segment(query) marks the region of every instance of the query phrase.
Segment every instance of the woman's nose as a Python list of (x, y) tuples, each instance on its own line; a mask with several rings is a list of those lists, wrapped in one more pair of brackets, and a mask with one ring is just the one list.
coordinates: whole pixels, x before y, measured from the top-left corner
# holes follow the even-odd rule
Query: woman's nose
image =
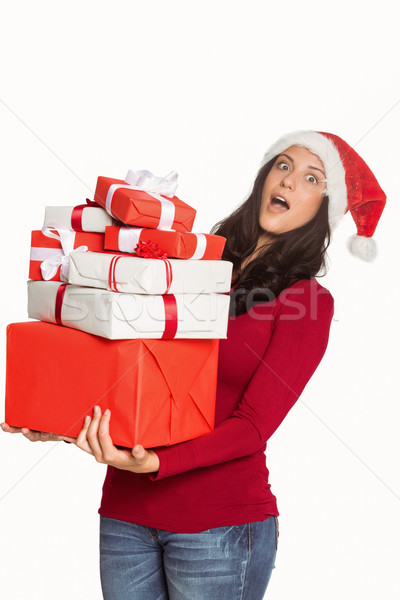
[(293, 190), (295, 187), (295, 178), (293, 174), (294, 173), (288, 173), (287, 175), (282, 178), (281, 185), (285, 186), (283, 187), (288, 187)]

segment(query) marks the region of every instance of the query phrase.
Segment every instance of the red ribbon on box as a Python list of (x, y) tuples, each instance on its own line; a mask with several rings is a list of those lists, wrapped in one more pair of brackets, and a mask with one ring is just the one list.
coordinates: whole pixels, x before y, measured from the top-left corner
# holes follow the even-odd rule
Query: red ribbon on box
[(116, 265), (121, 256), (114, 256), (111, 260), (109, 270), (109, 286), (112, 291), (118, 292), (116, 278), (115, 280), (115, 275)]
[(57, 291), (55, 305), (55, 319), (57, 324), (59, 325), (63, 325), (61, 317), (61, 313), (63, 301), (66, 289), (66, 288), (68, 284), (61, 284), (58, 289)]
[[(163, 298), (165, 314), (165, 327), (161, 339), (174, 339), (177, 331), (178, 322), (176, 297), (172, 294), (165, 294), (161, 297)], [(66, 289), (68, 284), (62, 284), (58, 287), (55, 302), (55, 320), (57, 324), (62, 326), (63, 324), (61, 316), (62, 307)], [(116, 259), (121, 257), (112, 257)]]
[[(177, 329), (177, 305), (175, 296), (172, 294), (168, 294), (172, 283), (172, 269), (170, 261), (166, 258), (166, 254), (154, 243), (139, 242), (134, 250), (143, 258), (154, 258), (163, 260), (166, 268), (166, 273), (167, 287), (163, 297), (165, 313), (165, 328), (161, 339), (174, 339)], [(121, 256), (114, 256), (111, 261), (109, 271), (109, 286), (112, 291), (118, 292), (115, 274), (116, 270), (116, 265)]]
[(162, 296), (164, 302), (165, 316), (165, 327), (164, 332), (161, 339), (172, 339), (175, 337), (177, 329), (177, 308), (176, 297), (172, 294), (166, 294)]
[(136, 253), (139, 257), (148, 258), (162, 259), (164, 261), (166, 269), (166, 278), (167, 286), (165, 294), (168, 294), (171, 286), (173, 277), (172, 272), (172, 267), (170, 262), (167, 257), (165, 251), (160, 248), (157, 243), (153, 242), (143, 242), (138, 243), (135, 248)]
[(78, 231), (83, 231), (82, 226), (82, 218), (83, 210), (89, 206), (98, 207), (102, 207), (98, 203), (89, 199), (86, 199), (86, 204), (79, 205), (73, 208), (71, 215), (71, 226), (73, 230)]
[[(166, 258), (167, 256), (165, 252), (159, 248), (157, 244), (153, 243), (139, 242), (134, 250), (141, 258), (150, 258), (163, 260), (166, 268), (166, 280), (167, 286), (164, 294), (168, 294), (169, 291), (172, 284), (173, 277), (172, 272), (172, 267), (170, 261)], [(123, 257), (119, 255), (112, 258), (109, 269), (109, 286), (112, 291), (118, 292), (115, 274), (117, 261)]]

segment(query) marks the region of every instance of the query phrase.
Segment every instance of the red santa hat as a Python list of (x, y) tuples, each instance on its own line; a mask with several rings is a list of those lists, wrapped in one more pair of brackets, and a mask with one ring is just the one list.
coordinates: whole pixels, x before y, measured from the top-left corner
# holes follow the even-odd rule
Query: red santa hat
[(263, 157), (262, 166), (291, 146), (299, 146), (304, 147), (319, 157), (325, 168), (326, 174), (326, 189), (325, 194), (329, 196), (328, 213), (330, 226), (332, 231), (336, 228), (343, 216), (350, 211), (357, 228), (357, 234), (350, 236), (347, 242), (347, 247), (353, 255), (370, 262), (377, 256), (377, 244), (372, 238), (385, 205), (386, 196), (369, 167), (353, 148), (338, 136), (330, 133), (310, 130), (299, 130), (283, 136), (272, 145)]

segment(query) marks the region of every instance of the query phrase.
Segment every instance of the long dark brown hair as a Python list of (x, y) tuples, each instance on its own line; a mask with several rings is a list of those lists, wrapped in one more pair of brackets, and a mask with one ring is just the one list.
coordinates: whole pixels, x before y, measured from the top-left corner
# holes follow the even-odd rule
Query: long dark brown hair
[(231, 316), (242, 314), (249, 311), (251, 307), (260, 302), (268, 302), (277, 297), (285, 288), (302, 279), (311, 279), (321, 271), (320, 276), (324, 275), (327, 268), (325, 254), (330, 242), (331, 234), (328, 218), (328, 196), (324, 196), (323, 200), (316, 215), (306, 224), (287, 232), (279, 234), (268, 232), (271, 242), (262, 247), (256, 257), (241, 270), (241, 265), (244, 259), (253, 253), (259, 239), (266, 232), (259, 226), (259, 216), (264, 182), (276, 159), (276, 157), (261, 167), (256, 177), (251, 194), (232, 214), (219, 222), (212, 228), (211, 233), (223, 236), (227, 239), (222, 259), (233, 262), (233, 277), (235, 289), (231, 296)]

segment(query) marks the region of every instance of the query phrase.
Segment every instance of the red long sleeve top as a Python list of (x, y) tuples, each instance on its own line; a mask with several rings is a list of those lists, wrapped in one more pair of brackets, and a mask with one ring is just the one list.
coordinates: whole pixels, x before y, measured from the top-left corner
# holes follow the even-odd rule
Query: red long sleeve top
[(197, 532), (213, 527), (242, 524), (262, 520), (272, 515), (279, 515), (276, 499), (270, 488), (265, 453), (267, 441), (277, 428), (296, 401), (320, 362), (326, 350), (334, 307), (333, 296), (316, 279), (302, 280), (287, 288), (273, 301), (257, 305), (247, 313), (229, 319), (227, 339), (220, 341), (215, 422), (215, 429), (202, 437), (175, 445), (156, 449), (161, 464), (157, 474), (138, 474), (108, 466), (99, 513), (104, 516), (160, 529), (184, 533)]

